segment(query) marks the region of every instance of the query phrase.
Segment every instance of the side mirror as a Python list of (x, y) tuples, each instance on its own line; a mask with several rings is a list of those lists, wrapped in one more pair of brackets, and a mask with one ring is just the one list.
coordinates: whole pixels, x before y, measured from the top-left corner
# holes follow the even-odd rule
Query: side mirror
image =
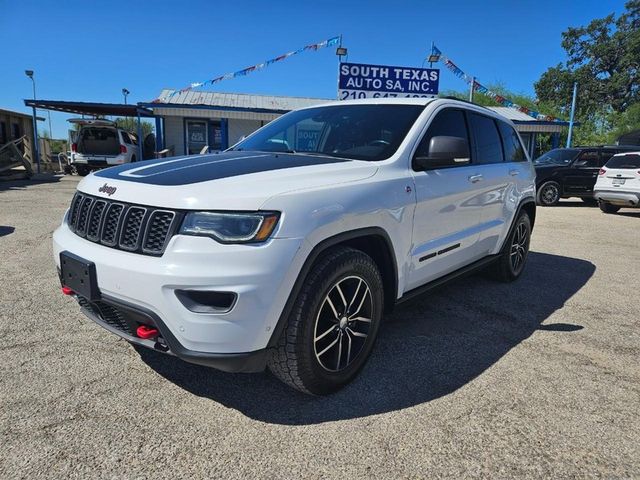
[(429, 156), (424, 156), (416, 155), (413, 159), (413, 168), (416, 170), (427, 170), (469, 164), (470, 158), (468, 142), (466, 138), (447, 136), (436, 136), (431, 138), (429, 145)]

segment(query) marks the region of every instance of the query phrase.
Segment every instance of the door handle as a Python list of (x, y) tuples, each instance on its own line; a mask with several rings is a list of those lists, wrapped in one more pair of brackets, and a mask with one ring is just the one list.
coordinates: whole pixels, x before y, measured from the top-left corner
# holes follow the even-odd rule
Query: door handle
[(483, 175), (479, 174), (475, 175), (472, 175), (468, 177), (468, 180), (472, 183), (476, 183), (482, 180), (483, 179)]
[(509, 174), (512, 176), (516, 176), (520, 174), (519, 170), (513, 169), (509, 171)]

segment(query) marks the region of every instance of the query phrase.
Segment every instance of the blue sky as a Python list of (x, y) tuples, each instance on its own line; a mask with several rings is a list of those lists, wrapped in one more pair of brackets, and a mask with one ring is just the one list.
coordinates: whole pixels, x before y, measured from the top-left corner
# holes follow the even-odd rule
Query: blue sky
[[(309, 44), (342, 34), (352, 62), (420, 66), (433, 39), (441, 50), (464, 70), (484, 83), (501, 82), (517, 92), (533, 93), (533, 83), (547, 68), (566, 59), (560, 46), (561, 32), (569, 26), (586, 25), (591, 19), (624, 11), (624, 0), (536, 1), (512, 0), (469, 1), (465, 0), (423, 1), (315, 1), (311, 2), (275, 1), (179, 1), (59, 1), (0, 0), (0, 43), (3, 47), (0, 71), (0, 107), (29, 112), (21, 100), (32, 96), (32, 84), (23, 72), (28, 68), (36, 71), (37, 97), (47, 99), (110, 102), (122, 102), (121, 87), (130, 89), (129, 102), (150, 101), (165, 87), (177, 88), (243, 68)], [(332, 48), (298, 55), (253, 74), (217, 84), (215, 91), (335, 98), (338, 62)], [(465, 89), (465, 83), (443, 69), (440, 89)], [(67, 125), (63, 114), (51, 114), (55, 137), (66, 137)]]

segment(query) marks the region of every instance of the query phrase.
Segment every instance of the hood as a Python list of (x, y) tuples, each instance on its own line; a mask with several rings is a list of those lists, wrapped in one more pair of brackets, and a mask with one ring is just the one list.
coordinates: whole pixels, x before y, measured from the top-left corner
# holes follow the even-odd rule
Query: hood
[(105, 169), (88, 176), (79, 184), (77, 189), (88, 194), (131, 203), (175, 209), (257, 210), (271, 197), (294, 190), (301, 190), (357, 181), (373, 176), (377, 170), (375, 163), (331, 157), (312, 155), (233, 151), (216, 154), (163, 159), (132, 163)]

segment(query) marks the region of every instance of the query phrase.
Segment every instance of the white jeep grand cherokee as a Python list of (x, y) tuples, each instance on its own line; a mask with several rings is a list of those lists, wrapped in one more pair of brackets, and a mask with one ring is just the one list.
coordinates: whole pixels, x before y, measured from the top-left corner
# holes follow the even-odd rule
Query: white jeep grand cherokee
[(64, 293), (75, 296), (85, 314), (105, 328), (132, 343), (176, 356), (187, 361), (233, 372), (256, 372), (268, 367), (279, 379), (304, 392), (320, 395), (334, 391), (353, 379), (369, 357), (385, 312), (395, 304), (478, 268), (489, 268), (498, 279), (511, 282), (523, 272), (535, 215), (534, 169), (511, 122), (489, 110), (464, 102), (446, 99), (379, 99), (334, 103), (295, 111), (276, 119), (224, 153), (148, 161), (114, 167), (94, 173), (82, 181), (61, 226), (54, 233), (53, 244)]

